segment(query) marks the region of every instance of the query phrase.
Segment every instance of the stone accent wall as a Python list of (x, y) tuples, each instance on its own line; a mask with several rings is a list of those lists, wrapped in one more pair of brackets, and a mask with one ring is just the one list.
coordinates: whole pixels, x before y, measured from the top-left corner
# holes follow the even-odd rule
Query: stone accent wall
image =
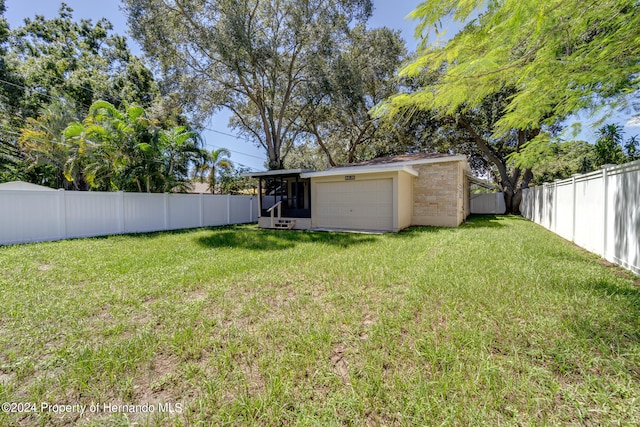
[(452, 162), (417, 165), (412, 166), (420, 173), (414, 182), (413, 225), (422, 225), (455, 226), (459, 225), (458, 217), (459, 205), (459, 179), (460, 173), (459, 162), (453, 160)]

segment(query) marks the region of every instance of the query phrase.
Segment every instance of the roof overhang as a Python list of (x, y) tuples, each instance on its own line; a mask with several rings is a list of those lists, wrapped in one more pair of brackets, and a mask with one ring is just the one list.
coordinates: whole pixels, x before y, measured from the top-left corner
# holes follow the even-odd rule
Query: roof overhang
[(416, 177), (419, 175), (418, 171), (404, 163), (402, 164), (376, 165), (363, 166), (341, 167), (315, 172), (307, 172), (300, 174), (301, 178), (307, 178), (322, 177), (344, 175), (355, 175), (390, 172), (405, 172)]
[(453, 155), (441, 157), (427, 158), (397, 162), (367, 165), (359, 165), (336, 167), (321, 171), (313, 171), (302, 169), (274, 170), (261, 172), (249, 172), (240, 176), (253, 178), (283, 176), (297, 176), (304, 178), (340, 175), (357, 175), (367, 173), (371, 173), (403, 171), (414, 176), (419, 176), (418, 172), (410, 166), (416, 165), (442, 163), (457, 161), (462, 161), (467, 162), (467, 157), (463, 155)]
[(257, 178), (262, 177), (285, 176), (296, 176), (309, 171), (305, 169), (290, 169), (284, 170), (274, 170), (259, 172), (249, 172), (240, 175), (246, 177)]
[(486, 180), (481, 179), (468, 174), (466, 174), (466, 175), (468, 179), (471, 184), (474, 184), (487, 189), (493, 190), (497, 187), (496, 186), (495, 184)]

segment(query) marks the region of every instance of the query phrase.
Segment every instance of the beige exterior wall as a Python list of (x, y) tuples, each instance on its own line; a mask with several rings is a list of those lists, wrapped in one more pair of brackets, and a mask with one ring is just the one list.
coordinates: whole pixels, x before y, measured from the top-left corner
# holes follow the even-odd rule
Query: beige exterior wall
[[(311, 177), (311, 218), (296, 218), (295, 229), (312, 229), (321, 227), (318, 218), (324, 221), (325, 227), (360, 230), (375, 230), (366, 226), (367, 220), (379, 230), (396, 232), (412, 225), (447, 226), (455, 227), (461, 224), (470, 213), (469, 184), (466, 174), (468, 167), (465, 160), (446, 161), (411, 165), (419, 174), (418, 178), (405, 171), (378, 172), (354, 174), (355, 179), (345, 179), (345, 175)], [(322, 213), (319, 212), (318, 195), (319, 185), (324, 187)], [(354, 187), (345, 191), (346, 186), (367, 181), (381, 181), (367, 186)], [(263, 217), (259, 219), (259, 227), (270, 227), (270, 217)], [(369, 194), (383, 190), (385, 194), (372, 203)], [(383, 180), (391, 180), (391, 187), (387, 184), (383, 185)], [(337, 198), (326, 197), (336, 191)], [(372, 212), (378, 212), (378, 216), (368, 216)], [(385, 212), (390, 203), (392, 208)], [(331, 183), (330, 187), (322, 185)], [(382, 221), (386, 217), (390, 221)], [(389, 198), (389, 188), (392, 193)]]
[[(311, 227), (311, 218), (295, 218), (281, 217), (281, 219), (291, 219), (297, 221), (293, 229), (302, 230), (309, 230)], [(263, 228), (271, 228), (271, 220), (270, 215), (266, 217), (258, 217), (258, 227)]]
[(470, 199), (469, 194), (469, 187), (468, 180), (466, 176), (468, 166), (467, 166), (466, 162), (458, 162), (459, 167), (458, 188), (458, 210), (459, 214), (458, 221), (458, 225), (464, 221), (469, 214), (469, 209)]
[(414, 181), (417, 178), (405, 172), (398, 172), (397, 187), (397, 203), (398, 221), (396, 225), (396, 231), (409, 227), (412, 222), (413, 211)]
[(413, 168), (419, 171), (419, 176), (415, 179), (413, 189), (414, 194), (413, 207), (412, 225), (450, 226), (456, 227), (464, 220), (464, 174), (465, 162), (459, 161), (450, 162), (434, 163), (418, 165), (413, 165)]

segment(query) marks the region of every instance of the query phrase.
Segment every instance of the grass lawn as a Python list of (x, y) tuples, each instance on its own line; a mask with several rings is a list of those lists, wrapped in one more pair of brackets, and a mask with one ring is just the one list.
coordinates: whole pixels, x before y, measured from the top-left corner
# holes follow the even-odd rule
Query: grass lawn
[[(260, 230), (251, 225), (0, 247), (0, 402), (35, 402), (37, 413), (0, 413), (0, 425), (194, 425), (393, 425), (640, 424), (640, 280), (618, 268), (603, 266), (601, 260), (520, 217), (473, 217), (460, 228), (414, 228), (398, 234), (373, 235)], [(86, 412), (55, 413), (40, 404), (87, 405)], [(108, 408), (103, 405), (140, 405), (136, 408)], [(91, 403), (100, 405), (97, 412), (88, 413)]]

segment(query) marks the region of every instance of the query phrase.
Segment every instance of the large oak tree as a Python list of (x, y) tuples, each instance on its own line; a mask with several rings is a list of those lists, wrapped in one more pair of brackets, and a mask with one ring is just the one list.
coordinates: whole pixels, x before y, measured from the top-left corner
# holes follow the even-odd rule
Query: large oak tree
[(364, 21), (371, 13), (371, 0), (124, 0), (131, 33), (142, 45), (146, 53), (155, 60), (166, 81), (171, 82), (180, 88), (185, 104), (193, 107), (193, 112), (205, 117), (222, 107), (231, 111), (234, 116), (233, 123), (239, 131), (253, 140), (266, 151), (269, 169), (282, 168), (283, 156), (296, 139), (299, 118), (310, 105), (303, 101), (304, 84), (317, 72), (317, 57), (331, 55), (352, 24)]

